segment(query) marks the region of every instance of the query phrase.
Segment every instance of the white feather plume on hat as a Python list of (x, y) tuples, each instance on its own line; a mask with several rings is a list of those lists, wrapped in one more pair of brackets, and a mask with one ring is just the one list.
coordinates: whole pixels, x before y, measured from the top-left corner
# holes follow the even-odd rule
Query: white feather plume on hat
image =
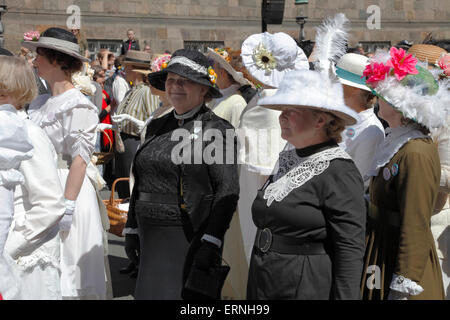
[(315, 56), (315, 68), (321, 72), (329, 72), (331, 74), (335, 75), (334, 65), (346, 52), (346, 47), (348, 39), (349, 21), (343, 13), (339, 13), (332, 17), (327, 17), (321, 25), (317, 29), (315, 41), (316, 41)]

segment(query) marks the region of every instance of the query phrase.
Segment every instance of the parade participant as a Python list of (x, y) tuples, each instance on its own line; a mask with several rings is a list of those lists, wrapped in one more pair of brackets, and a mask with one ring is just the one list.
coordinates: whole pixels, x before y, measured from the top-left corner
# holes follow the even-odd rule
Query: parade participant
[[(236, 140), (226, 141), (226, 130), (233, 130), (232, 125), (213, 114), (204, 104), (211, 99), (221, 96), (208, 70), (211, 70), (206, 57), (197, 51), (185, 49), (175, 51), (166, 68), (159, 72), (149, 74), (149, 80), (152, 86), (166, 93), (174, 108), (172, 112), (150, 122), (146, 130), (146, 139), (137, 152), (133, 164), (133, 174), (135, 179), (125, 231), (126, 235), (125, 247), (128, 257), (137, 263), (139, 257), (139, 271), (135, 293), (135, 299), (219, 299), (221, 285), (211, 288), (213, 281), (204, 282), (200, 287), (195, 284), (202, 281), (197, 275), (211, 276), (208, 271), (220, 269), (224, 236), (236, 207), (239, 191), (236, 154)], [(232, 165), (220, 158), (217, 162), (210, 162), (202, 156), (200, 165), (190, 158), (180, 162), (178, 156), (172, 157), (173, 149), (179, 147), (179, 138), (171, 139), (172, 135), (182, 132), (188, 133), (187, 148), (190, 152), (191, 141), (201, 143), (202, 150), (213, 144), (201, 138), (202, 132), (206, 132), (210, 129), (220, 133), (223, 139), (215, 139), (213, 145), (224, 152), (223, 156), (231, 152)], [(198, 157), (198, 151), (189, 154)], [(213, 278), (219, 282), (225, 280)]]
[[(439, 261), (430, 227), (431, 216), (439, 190), (440, 172), (439, 154), (436, 146), (428, 135), (431, 128), (442, 126), (447, 116), (450, 97), (446, 86), (440, 85), (424, 67), (419, 65), (417, 59), (403, 50), (392, 47), (389, 53), (378, 52), (371, 60), (371, 64), (367, 66), (364, 72), (366, 83), (376, 93), (380, 107), (379, 116), (389, 123), (388, 134), (384, 142), (377, 149), (370, 174), (372, 178), (370, 185), (370, 200), (368, 218), (365, 261), (361, 285), (362, 299), (403, 299), (443, 299), (444, 295)], [(371, 282), (374, 277), (381, 280)], [(375, 276), (371, 277), (371, 272), (376, 272)]]
[[(4, 247), (7, 239), (14, 213), (14, 191), (16, 186), (24, 182), (23, 176), (18, 170), (22, 161), (30, 159), (33, 154), (33, 146), (29, 138), (27, 128), (22, 119), (16, 115), (17, 111), (13, 105), (1, 103), (0, 108), (0, 138), (0, 202), (1, 200), (0, 214), (0, 299), (10, 300), (23, 299), (27, 298), (25, 292), (26, 288), (22, 285), (20, 277), (17, 273), (14, 262), (8, 254), (4, 252)], [(1, 94), (8, 89), (0, 85), (0, 90)]]
[(207, 106), (212, 109), (216, 115), (226, 120), (236, 128), (238, 127), (241, 114), (247, 104), (240, 91), (238, 90), (245, 85), (249, 85), (249, 81), (243, 77), (242, 73), (235, 70), (231, 64), (231, 55), (226, 48), (218, 48), (214, 49), (208, 48), (206, 55), (209, 58), (213, 61), (213, 67), (217, 74), (217, 85), (223, 97), (212, 100)]
[(37, 88), (32, 68), (24, 61), (15, 57), (0, 56), (0, 85), (2, 92), (0, 99), (1, 104), (7, 103), (12, 105), (18, 110), (17, 115), (22, 118), (29, 134), (30, 140), (34, 148), (32, 158), (21, 162), (18, 169), (24, 178), (24, 183), (16, 188), (14, 196), (14, 221), (4, 250), (15, 260), (18, 272), (23, 284), (27, 289), (26, 299), (37, 300), (61, 300), (60, 267), (60, 239), (58, 235), (59, 229), (58, 224), (64, 214), (65, 209), (63, 191), (58, 175), (56, 165), (56, 153), (51, 142), (44, 131), (29, 119), (23, 107), (27, 103), (31, 102), (37, 94)]
[(90, 161), (95, 145), (98, 120), (97, 109), (79, 90), (75, 89), (71, 81), (71, 75), (81, 69), (83, 61), (88, 60), (79, 54), (79, 48), (75, 36), (66, 30), (58, 28), (48, 28), (37, 41), (26, 41), (23, 45), (36, 50), (38, 56), (34, 62), (40, 76), (48, 81), (52, 90), (52, 96), (40, 96), (30, 104), (30, 118), (46, 132), (54, 146), (58, 155), (58, 172), (64, 191), (66, 211), (60, 223), (61, 251), (61, 290), (63, 299), (104, 299), (106, 294), (105, 274), (105, 261), (104, 257), (106, 234), (103, 230), (109, 228), (108, 219), (105, 213), (101, 199), (97, 193), (98, 183), (96, 175), (98, 172)]
[[(370, 89), (366, 86), (363, 77), (363, 72), (368, 62), (368, 58), (362, 55), (352, 53), (348, 53), (341, 57), (336, 66), (336, 74), (343, 85), (345, 104), (359, 114), (360, 121), (354, 125), (346, 128), (342, 134), (342, 141), (339, 145), (352, 157), (363, 178), (367, 174), (373, 160), (376, 148), (384, 139), (384, 127), (376, 116), (370, 103), (374, 97)], [(369, 178), (364, 182), (366, 190), (369, 185)]]
[[(127, 115), (144, 123), (159, 106), (159, 101), (158, 97), (151, 94), (149, 86), (145, 83), (147, 82), (145, 72), (138, 71), (148, 71), (150, 66), (151, 55), (142, 51), (128, 50), (123, 63), (127, 82), (132, 83), (132, 88), (128, 92), (116, 110), (115, 115)], [(129, 177), (131, 164), (137, 149), (140, 143), (140, 132), (142, 128), (136, 125), (136, 123), (126, 118), (119, 126), (120, 137), (123, 142), (124, 152), (116, 152), (115, 159), (115, 174), (116, 178)], [(129, 188), (126, 184), (118, 184), (117, 187), (119, 198), (129, 198), (130, 195)]]
[(271, 176), (257, 195), (252, 207), (253, 220), (258, 229), (255, 240), (250, 264), (247, 299), (325, 299), (360, 299), (359, 287), (364, 251), (365, 219), (365, 208), (362, 178), (350, 156), (338, 146), (345, 125), (354, 125), (358, 119), (358, 114), (345, 105), (341, 83), (330, 80), (327, 75), (315, 71), (303, 70), (287, 73), (280, 84), (275, 95), (259, 100), (259, 106), (282, 111), (279, 118), (282, 137), (295, 147), (298, 158), (289, 157), (290, 152), (280, 152), (278, 171)]
[[(435, 242), (436, 249), (441, 267), (444, 290), (447, 299), (450, 299), (450, 265), (448, 261), (450, 254), (450, 203), (449, 199), (450, 173), (449, 169), (450, 163), (450, 117), (448, 117), (445, 125), (431, 130), (431, 136), (434, 142), (437, 144), (441, 166), (441, 176), (439, 192), (431, 219), (431, 229)], [(420, 45), (418, 44), (411, 47), (407, 52), (412, 54), (419, 60), (428, 64), (428, 68), (439, 81), (448, 81), (448, 76), (450, 76), (450, 54), (447, 54), (445, 50), (439, 47), (432, 45)]]
[(286, 73), (295, 70), (309, 69), (309, 64), (304, 53), (296, 44), (295, 40), (283, 32), (272, 34), (266, 33), (252, 35), (243, 42), (241, 50), (242, 61), (254, 84), (258, 87), (259, 91), (247, 105), (241, 115), (239, 126), (239, 132), (245, 139), (242, 144), (239, 156), (242, 164), (240, 168), (240, 197), (238, 205), (239, 218), (241, 225), (242, 235), (233, 235), (242, 239), (247, 261), (244, 270), (248, 270), (256, 229), (251, 217), (251, 207), (257, 193), (271, 173), (280, 152), (287, 143), (281, 136), (281, 131), (278, 119), (280, 111), (264, 108), (258, 105), (259, 99), (275, 94), (277, 87)]

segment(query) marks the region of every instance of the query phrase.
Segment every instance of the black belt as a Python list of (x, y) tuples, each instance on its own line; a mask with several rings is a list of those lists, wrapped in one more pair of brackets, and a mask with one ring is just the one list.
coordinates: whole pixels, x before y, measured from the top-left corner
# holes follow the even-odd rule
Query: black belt
[(259, 252), (264, 253), (271, 251), (283, 254), (312, 255), (320, 255), (327, 254), (325, 247), (323, 242), (312, 242), (307, 239), (301, 239), (273, 234), (270, 229), (266, 228), (262, 230), (260, 229), (257, 230), (255, 243), (254, 246)]
[(144, 201), (152, 202), (152, 203), (173, 204), (178, 205), (180, 202), (179, 195), (177, 194), (162, 194), (154, 193), (138, 192), (137, 196), (137, 200)]

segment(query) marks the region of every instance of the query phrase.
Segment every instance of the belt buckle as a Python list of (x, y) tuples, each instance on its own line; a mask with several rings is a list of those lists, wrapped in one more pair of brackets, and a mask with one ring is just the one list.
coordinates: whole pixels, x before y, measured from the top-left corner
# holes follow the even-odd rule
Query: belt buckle
[[(259, 249), (262, 253), (266, 253), (270, 248), (272, 244), (272, 241), (273, 239), (271, 230), (269, 228), (265, 228), (259, 233), (258, 240), (258, 247)], [(265, 238), (265, 242), (263, 246), (261, 245), (261, 241), (263, 234)]]

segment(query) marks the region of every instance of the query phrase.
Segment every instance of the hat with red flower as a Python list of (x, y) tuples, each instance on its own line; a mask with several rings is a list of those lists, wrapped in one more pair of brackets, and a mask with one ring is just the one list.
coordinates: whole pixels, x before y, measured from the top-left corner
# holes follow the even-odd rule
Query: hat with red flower
[(412, 55), (407, 53), (405, 50), (392, 47), (389, 52), (379, 50), (374, 57), (371, 58), (363, 73), (366, 80), (366, 85), (380, 98), (384, 100), (397, 110), (401, 112), (403, 116), (421, 124), (430, 129), (439, 127), (443, 125), (450, 108), (450, 94), (448, 81), (436, 81), (432, 73), (426, 69), (426, 65), (420, 62)]

